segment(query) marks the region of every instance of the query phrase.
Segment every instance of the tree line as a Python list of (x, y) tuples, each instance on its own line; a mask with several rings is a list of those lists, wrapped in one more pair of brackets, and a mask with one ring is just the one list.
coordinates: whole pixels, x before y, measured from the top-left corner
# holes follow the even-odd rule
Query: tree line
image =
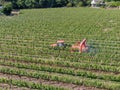
[(66, 7), (81, 6), (85, 6), (90, 5), (91, 0), (5, 0), (3, 1), (10, 2), (12, 3), (12, 7), (16, 9), (31, 8), (47, 8), (62, 7)]
[[(14, 9), (19, 9), (34, 8), (47, 8), (62, 7), (76, 7), (89, 6), (91, 5), (91, 1), (93, 0), (0, 0), (0, 6), (1, 5), (5, 6), (3, 7), (2, 11), (0, 9), (0, 13), (1, 11), (2, 12), (7, 15), (10, 15), (13, 8)], [(105, 2), (110, 2), (108, 3), (104, 6), (102, 7), (116, 7), (120, 6), (120, 0), (102, 0)], [(1, 4), (2, 3), (4, 3), (5, 1), (5, 4)]]
[[(15, 9), (19, 9), (30, 8), (47, 8), (62, 7), (70, 7), (79, 6), (77, 7), (81, 6), (79, 7), (84, 6), (90, 6), (92, 0), (2, 0), (0, 1), (11, 2), (12, 3), (12, 7)], [(120, 0), (104, 0), (104, 2), (118, 1)]]

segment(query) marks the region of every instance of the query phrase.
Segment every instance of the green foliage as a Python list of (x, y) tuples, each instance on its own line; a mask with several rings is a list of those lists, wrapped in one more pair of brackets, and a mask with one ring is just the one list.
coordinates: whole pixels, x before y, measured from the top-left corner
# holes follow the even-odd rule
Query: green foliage
[(106, 2), (115, 2), (113, 1), (117, 2), (115, 1), (120, 1), (120, 0), (103, 0)]
[[(1, 42), (0, 49), (0, 72), (5, 73), (10, 75), (25, 76), (31, 78), (39, 79), (39, 78), (51, 81), (64, 82), (70, 84), (81, 85), (105, 89), (110, 90), (119, 90), (120, 84), (120, 75), (116, 73), (120, 73), (120, 64), (119, 59), (120, 53), (119, 48), (120, 50), (120, 30), (118, 29), (120, 25), (120, 20), (119, 16), (120, 14), (119, 10), (108, 10), (88, 8), (84, 8), (70, 8), (38, 9), (33, 9), (21, 10), (21, 15), (12, 17), (0, 16), (0, 44)], [(91, 52), (85, 53), (70, 53), (70, 46), (66, 49), (56, 49), (50, 48), (50, 45), (61, 39), (65, 40), (65, 43), (72, 45), (77, 41), (81, 41), (83, 38), (87, 38), (87, 45), (90, 45), (94, 53), (93, 55)], [(26, 83), (19, 84), (19, 82), (13, 82), (17, 84), (15, 85), (22, 86), (20, 85), (27, 87), (32, 85), (30, 84), (26, 85)], [(36, 88), (36, 84), (32, 87)]]
[(60, 88), (46, 85), (41, 84), (37, 84), (33, 82), (31, 82), (19, 80), (12, 79), (0, 78), (0, 83), (12, 84), (13, 85), (20, 87), (25, 87), (29, 88), (42, 90), (44, 87), (44, 90), (66, 90), (64, 88)]
[[(30, 77), (40, 79), (50, 80), (54, 81), (58, 81), (62, 82), (75, 84), (78, 85), (93, 86), (106, 89), (109, 90), (119, 90), (120, 84), (119, 84), (119, 80), (120, 76), (114, 75), (115, 76), (111, 75), (106, 75), (102, 74), (101, 76), (101, 74), (96, 76), (97, 75), (90, 73), (86, 72), (82, 72), (78, 73), (82, 76), (81, 77), (79, 76), (80, 77), (75, 77), (71, 75), (64, 74), (60, 74), (54, 73), (56, 74), (46, 72), (38, 71), (34, 71), (34, 72), (29, 70), (29, 72), (25, 72), (27, 71), (25, 69), (21, 69), (17, 70), (19, 69), (2, 68), (1, 70), (0, 68), (0, 72), (3, 73), (13, 75), (17, 75)], [(52, 90), (54, 89), (61, 90), (65, 90), (62, 88), (60, 88), (48, 86), (44, 87), (44, 86), (45, 85), (39, 84), (34, 84), (34, 86), (31, 82), (31, 85), (29, 81), (29, 83), (27, 82), (20, 82), (9, 80), (6, 81), (5, 79), (3, 80), (0, 79), (0, 83), (12, 83), (10, 84), (16, 85), (20, 87), (20, 86), (32, 88), (36, 89), (40, 89), (41, 88), (37, 85), (40, 85), (42, 88), (43, 86), (45, 90), (47, 89), (45, 88), (52, 88)], [(118, 84), (116, 81), (116, 83), (114, 82), (117, 78), (118, 82)], [(113, 82), (111, 81), (108, 82), (107, 80), (113, 80)], [(100, 80), (98, 79), (103, 79), (106, 81)], [(85, 78), (86, 77), (88, 78)]]
[(56, 0), (56, 7), (62, 7), (67, 6), (65, 5), (69, 2), (66, 0)]
[(12, 1), (13, 7), (14, 8), (18, 8), (16, 9), (21, 8), (42, 8), (55, 7), (60, 7), (67, 6), (65, 5), (69, 2), (66, 0), (14, 0)]
[(87, 6), (91, 6), (91, 0), (87, 0), (86, 3)]
[(79, 7), (83, 7), (84, 5), (84, 3), (82, 2), (80, 2), (76, 5)]
[(8, 3), (3, 7), (2, 12), (6, 15), (10, 15), (12, 10), (12, 4), (10, 3)]
[[(18, 9), (29, 8), (43, 8), (58, 7), (71, 7), (76, 6), (74, 7), (78, 6), (76, 7), (90, 6), (91, 4), (91, 0), (6, 0), (6, 2), (12, 2), (12, 5), (14, 9)], [(117, 2), (118, 1), (119, 3), (119, 0), (104, 0), (104, 2)], [(114, 3), (112, 6), (116, 6)], [(0, 2), (5, 1), (3, 0)], [(97, 5), (100, 6), (100, 4)]]
[(2, 6), (1, 2), (0, 5), (1, 6)]
[(120, 6), (120, 1), (115, 1), (117, 2), (112, 1), (114, 2), (110, 2), (106, 5), (109, 7), (116, 7)]
[(17, 0), (16, 5), (17, 3), (18, 8), (23, 9), (21, 8), (26, 8), (25, 1), (26, 0)]
[(0, 6), (4, 4), (6, 2), (4, 0), (0, 0)]
[(25, 2), (24, 2), (27, 8), (33, 8), (34, 6), (34, 1), (32, 0), (25, 0)]
[(69, 7), (73, 7), (73, 4), (69, 2), (66, 6)]

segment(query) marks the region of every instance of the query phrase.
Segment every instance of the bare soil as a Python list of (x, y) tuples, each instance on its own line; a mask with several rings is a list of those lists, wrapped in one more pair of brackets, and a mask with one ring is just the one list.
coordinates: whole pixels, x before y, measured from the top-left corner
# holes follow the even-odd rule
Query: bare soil
[(7, 84), (1, 83), (0, 84), (0, 90), (31, 90), (29, 88), (23, 87), (19, 87)]

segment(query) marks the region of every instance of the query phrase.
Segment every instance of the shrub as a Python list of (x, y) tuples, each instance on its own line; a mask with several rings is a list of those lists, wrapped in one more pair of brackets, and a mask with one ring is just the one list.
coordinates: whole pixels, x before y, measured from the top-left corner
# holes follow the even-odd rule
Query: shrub
[(69, 7), (73, 7), (73, 4), (69, 2), (66, 6)]
[(80, 2), (76, 5), (79, 7), (83, 7), (84, 5), (84, 3), (82, 2)]
[(120, 6), (120, 1), (115, 2), (113, 1), (114, 2), (110, 2), (106, 5), (109, 7), (116, 7)]
[(91, 1), (89, 0), (85, 2), (87, 3), (86, 4), (87, 6), (91, 6)]
[(10, 15), (12, 10), (12, 4), (10, 3), (8, 3), (3, 7), (2, 12), (6, 15)]
[(17, 0), (16, 5), (17, 3), (18, 8), (20, 8), (21, 9), (27, 7), (25, 5), (25, 1), (23, 0)]

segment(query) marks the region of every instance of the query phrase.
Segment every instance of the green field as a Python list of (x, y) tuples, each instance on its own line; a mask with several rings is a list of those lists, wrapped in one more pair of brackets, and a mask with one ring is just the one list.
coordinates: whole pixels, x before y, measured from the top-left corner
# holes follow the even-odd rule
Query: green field
[[(4, 87), (4, 83), (8, 84), (8, 88), (16, 88), (13, 86), (16, 86), (22, 90), (26, 87), (26, 90), (34, 89), (45, 90), (65, 90), (63, 89), (74, 90), (82, 89), (89, 90), (120, 90), (120, 10), (94, 9), (96, 8), (52, 8), (50, 9), (28, 9), (20, 11), (20, 15), (16, 16), (0, 16), (0, 83), (0, 87)], [(90, 46), (90, 52), (86, 53), (70, 53), (70, 48), (62, 49), (56, 49), (50, 48), (50, 44), (55, 43), (57, 40), (64, 39), (66, 43), (73, 45), (76, 41), (80, 41), (86, 37), (88, 46)]]

